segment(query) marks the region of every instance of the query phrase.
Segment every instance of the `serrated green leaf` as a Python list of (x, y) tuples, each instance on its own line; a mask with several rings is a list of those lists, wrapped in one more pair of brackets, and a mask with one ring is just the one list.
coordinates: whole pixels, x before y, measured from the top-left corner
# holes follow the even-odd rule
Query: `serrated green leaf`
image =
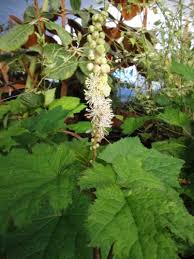
[(62, 27), (54, 22), (50, 21), (49, 21), (45, 23), (47, 28), (47, 29), (51, 30), (55, 30), (57, 33), (62, 42), (63, 45), (66, 46), (67, 46), (72, 43), (72, 38), (70, 34), (71, 33), (69, 33)]
[[(92, 238), (91, 245), (101, 247), (111, 247), (114, 243), (113, 251), (114, 259), (118, 259), (122, 258), (129, 259), (160, 259), (177, 258), (177, 250), (175, 242), (172, 241), (169, 233), (159, 226), (159, 221), (155, 215), (157, 211), (155, 204), (163, 202), (160, 196), (150, 190), (150, 193), (146, 192), (146, 189), (143, 189), (144, 193), (142, 197), (143, 192), (140, 192), (140, 189), (125, 194), (116, 186), (111, 187), (103, 188), (97, 191), (97, 200), (91, 208), (88, 220), (88, 227), (91, 238)], [(154, 195), (153, 199), (150, 198)]]
[[(98, 158), (102, 159), (108, 163), (112, 163), (114, 170), (120, 172), (118, 178), (120, 182), (127, 183), (129, 177), (133, 176), (132, 172), (140, 175), (143, 180), (146, 176), (145, 171), (151, 173), (163, 181), (170, 186), (178, 189), (179, 187), (178, 177), (180, 173), (180, 170), (184, 162), (182, 160), (160, 153), (153, 149), (146, 149), (140, 142), (138, 138), (125, 138), (113, 144), (108, 145), (101, 153)], [(125, 166), (122, 167), (121, 162)], [(131, 171), (131, 175), (127, 174)], [(130, 169), (127, 167), (130, 166)], [(90, 174), (87, 176), (90, 177)]]
[(174, 60), (172, 61), (171, 70), (172, 72), (180, 75), (185, 79), (187, 80), (194, 81), (194, 68), (193, 68), (188, 65), (179, 63)]
[(162, 120), (167, 123), (173, 125), (180, 127), (186, 132), (190, 132), (191, 130), (191, 120), (188, 114), (184, 113), (177, 109), (171, 108), (166, 108), (164, 112), (165, 113), (161, 113), (156, 117), (161, 120)]
[(18, 99), (21, 103), (22, 104), (27, 107), (31, 109), (36, 109), (34, 108), (41, 107), (44, 103), (44, 96), (42, 94), (38, 94), (27, 92), (25, 93), (24, 93), (20, 95), (19, 95)]
[(186, 246), (194, 245), (194, 218), (187, 211), (177, 191), (179, 187), (178, 176), (184, 161), (160, 153), (154, 150), (147, 149), (141, 144), (137, 138), (127, 138), (119, 141), (106, 147), (98, 157), (109, 163), (108, 167), (103, 164), (94, 164), (94, 168), (88, 169), (80, 180), (81, 188), (95, 188), (97, 198), (94, 204), (90, 206), (90, 211), (88, 219), (88, 230), (90, 234), (91, 242), (91, 246), (95, 247), (100, 247), (107, 250), (107, 255), (113, 244), (113, 258), (118, 259), (122, 258), (129, 259), (165, 259), (178, 258), (178, 253), (182, 253)]
[(107, 165), (105, 166), (98, 163), (95, 163), (92, 168), (88, 169), (85, 171), (83, 176), (81, 177), (79, 182), (81, 189), (89, 189), (94, 187), (99, 188), (104, 186), (108, 186), (114, 184), (116, 181), (116, 175), (111, 166)]
[(99, 154), (99, 158), (107, 162), (108, 163), (113, 163), (114, 160), (119, 156), (130, 154), (131, 154), (138, 157), (139, 156), (141, 156), (145, 154), (145, 147), (142, 145), (141, 144), (139, 139), (137, 138), (123, 138), (118, 142), (108, 145), (104, 151), (103, 151)]
[(1, 156), (0, 159), (1, 169), (0, 173), (1, 181), (0, 186), (1, 190), (0, 199), (0, 217), (1, 227), (4, 227), (4, 223), (8, 221), (9, 217), (12, 216), (17, 224), (22, 224), (31, 220), (32, 217), (37, 216), (43, 204), (48, 203), (56, 214), (67, 208), (67, 207), (72, 201), (72, 194), (75, 188), (75, 180), (79, 173), (80, 166), (73, 151), (68, 148), (65, 144), (60, 145), (57, 147), (44, 144), (38, 144), (32, 150), (32, 154), (27, 153), (27, 151), (18, 149), (13, 150), (6, 156)]
[(167, 154), (172, 155), (176, 157), (182, 157), (186, 148), (186, 147), (183, 140), (181, 139), (170, 139), (168, 140), (153, 142), (152, 147), (160, 152)]
[(87, 234), (85, 230), (84, 225), (88, 209), (88, 199), (87, 199), (79, 193), (73, 199), (73, 204), (68, 208), (66, 212), (60, 215), (46, 215), (42, 219), (34, 221), (32, 225), (25, 227), (22, 231), (10, 234), (7, 237), (7, 243), (8, 259), (54, 259), (58, 258), (69, 259), (84, 259), (92, 257), (92, 250), (87, 247)]
[(39, 115), (35, 116), (32, 117), (25, 120), (21, 123), (21, 126), (26, 129), (30, 132), (36, 135), (41, 138), (46, 138), (48, 135), (49, 134), (53, 133), (62, 128), (64, 128), (64, 120), (67, 115), (68, 115), (68, 111), (64, 110), (60, 107), (57, 107), (53, 109), (48, 111), (46, 110), (41, 111)]
[(43, 54), (45, 59), (44, 64), (44, 68), (43, 73), (45, 77), (47, 77), (58, 80), (64, 80), (70, 78), (75, 72), (77, 68), (77, 59), (74, 54), (66, 50), (62, 47), (56, 44), (47, 44), (44, 48)]
[(18, 49), (24, 44), (25, 44), (28, 39), (28, 37), (32, 34), (34, 30), (34, 26), (30, 24), (24, 24), (20, 25), (16, 25), (4, 35), (0, 36), (0, 50), (7, 51), (13, 51)]
[(87, 161), (87, 165), (89, 160), (90, 162), (91, 157), (90, 144), (88, 141), (88, 139), (84, 139), (78, 140), (79, 139), (74, 139), (70, 142), (68, 142), (68, 145), (69, 149), (72, 149), (76, 156), (76, 157), (78, 160), (83, 162), (84, 165)]
[(135, 117), (127, 118), (124, 122), (121, 128), (122, 128), (122, 132), (125, 134), (129, 134), (129, 135), (131, 134), (137, 129), (143, 126), (145, 122), (151, 119), (151, 118), (147, 116), (148, 117)]
[(20, 123), (16, 123), (7, 129), (1, 131), (0, 138), (0, 150), (4, 152), (8, 152), (9, 151), (11, 147), (16, 146), (18, 145), (17, 140), (16, 142), (15, 137), (19, 136), (29, 131), (21, 127)]

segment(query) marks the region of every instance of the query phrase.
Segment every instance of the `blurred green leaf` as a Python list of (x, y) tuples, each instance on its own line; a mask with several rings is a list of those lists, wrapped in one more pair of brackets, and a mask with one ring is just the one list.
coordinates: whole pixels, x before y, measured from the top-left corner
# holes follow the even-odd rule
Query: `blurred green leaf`
[(171, 70), (172, 72), (180, 75), (186, 80), (194, 81), (194, 68), (193, 68), (188, 65), (183, 64), (179, 63), (174, 60), (172, 60)]
[(45, 23), (45, 24), (47, 28), (47, 29), (51, 30), (55, 30), (61, 40), (63, 45), (66, 46), (67, 46), (72, 43), (72, 38), (70, 34), (61, 26), (55, 23), (56, 22), (49, 21)]
[(70, 0), (71, 8), (74, 10), (79, 10), (81, 6), (81, 0)]
[(69, 124), (67, 125), (68, 129), (75, 131), (77, 133), (87, 133), (91, 132), (91, 122), (85, 121), (80, 121), (74, 124)]
[(180, 127), (186, 132), (190, 132), (191, 130), (191, 119), (188, 114), (182, 112), (178, 109), (170, 108), (166, 108), (164, 112), (165, 113), (161, 113), (158, 115), (157, 116), (158, 119), (162, 120), (167, 123), (172, 125)]
[(16, 25), (6, 33), (0, 36), (0, 50), (7, 51), (13, 51), (19, 49), (21, 46), (27, 42), (28, 38), (34, 31), (34, 26), (30, 24), (24, 24), (20, 25)]
[(146, 116), (144, 117), (132, 117), (125, 119), (125, 120), (121, 128), (122, 128), (122, 132), (125, 134), (129, 134), (129, 135), (133, 133), (134, 131), (143, 126), (145, 122), (150, 120), (152, 118), (147, 116)]
[(44, 61), (44, 66), (43, 75), (48, 78), (59, 80), (64, 80), (70, 78), (75, 72), (77, 68), (77, 59), (74, 54), (69, 51), (65, 50), (65, 48), (60, 46), (56, 44), (47, 44), (44, 49), (43, 51)]

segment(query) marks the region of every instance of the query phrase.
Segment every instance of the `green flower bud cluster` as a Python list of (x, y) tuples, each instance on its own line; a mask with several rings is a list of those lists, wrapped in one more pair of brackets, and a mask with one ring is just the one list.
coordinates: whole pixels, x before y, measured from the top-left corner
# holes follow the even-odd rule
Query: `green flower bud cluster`
[(93, 15), (92, 20), (92, 25), (89, 26), (89, 33), (90, 33), (87, 37), (87, 38), (89, 45), (90, 50), (89, 53), (88, 58), (90, 61), (87, 65), (87, 67), (88, 71), (99, 74), (106, 74), (110, 72), (110, 67), (107, 62), (106, 56), (105, 41), (105, 34), (102, 29), (102, 25), (105, 23), (107, 16), (108, 18), (108, 14), (106, 11), (102, 11), (101, 13)]

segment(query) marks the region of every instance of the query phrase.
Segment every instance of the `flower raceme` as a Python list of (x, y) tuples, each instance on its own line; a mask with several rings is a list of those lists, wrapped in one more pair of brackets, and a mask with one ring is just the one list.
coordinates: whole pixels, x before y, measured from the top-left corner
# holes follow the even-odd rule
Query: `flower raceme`
[(90, 61), (87, 66), (87, 68), (90, 73), (85, 83), (86, 87), (85, 92), (85, 98), (89, 106), (87, 110), (87, 117), (91, 120), (92, 124), (92, 147), (93, 153), (96, 153), (96, 149), (101, 141), (108, 133), (107, 129), (111, 128), (112, 124), (113, 112), (111, 106), (111, 99), (107, 97), (109, 97), (111, 89), (108, 83), (108, 74), (110, 71), (110, 66), (108, 65), (106, 57), (105, 40), (104, 41), (105, 35), (102, 29), (102, 25), (105, 21), (108, 15), (106, 11), (103, 11), (99, 14), (95, 14), (92, 18), (93, 24), (89, 26), (89, 31), (90, 33), (87, 37), (90, 49), (88, 58)]
[(104, 84), (104, 81), (102, 80), (102, 76), (98, 75), (92, 74), (86, 81), (85, 99), (86, 99), (89, 105), (89, 107), (86, 112), (88, 112), (87, 117), (91, 119), (92, 123), (93, 132), (92, 133), (92, 137), (95, 138), (95, 142), (97, 143), (101, 142), (101, 141), (108, 132), (107, 133), (107, 128), (111, 128), (112, 124), (112, 119), (114, 115), (113, 114), (111, 106), (111, 99), (106, 97), (110, 94), (110, 87), (108, 84)]

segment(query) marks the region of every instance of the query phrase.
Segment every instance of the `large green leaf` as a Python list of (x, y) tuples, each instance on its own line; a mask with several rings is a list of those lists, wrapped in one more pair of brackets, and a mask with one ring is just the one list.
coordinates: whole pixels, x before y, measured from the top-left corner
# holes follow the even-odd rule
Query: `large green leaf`
[(188, 65), (179, 63), (174, 60), (172, 62), (171, 70), (172, 72), (180, 75), (187, 80), (189, 80), (194, 81), (194, 68), (193, 68)]
[(64, 46), (68, 46), (70, 43), (71, 45), (72, 39), (71, 35), (64, 29), (64, 28), (57, 24), (51, 21), (47, 21), (49, 22), (46, 22), (46, 25), (47, 29), (51, 30), (55, 30), (57, 33), (62, 42), (62, 43)]
[(164, 112), (165, 113), (161, 113), (156, 117), (161, 120), (162, 120), (167, 123), (173, 125), (180, 127), (186, 132), (190, 132), (191, 128), (191, 120), (188, 114), (184, 113), (177, 109), (171, 108), (166, 108)]
[(131, 134), (137, 129), (143, 126), (145, 122), (151, 119), (151, 118), (147, 116), (148, 117), (135, 117), (127, 118), (124, 122), (122, 126), (122, 130), (124, 134), (129, 134), (129, 135)]
[(0, 162), (1, 166), (0, 175), (1, 180), (0, 187), (1, 191), (0, 196), (0, 219), (1, 227), (4, 227), (3, 223), (7, 222), (10, 216), (12, 216), (17, 225), (30, 220), (32, 216), (36, 216), (43, 205), (48, 203), (56, 214), (60, 213), (63, 210), (72, 202), (72, 194), (75, 188), (75, 178), (79, 175), (80, 165), (77, 160), (74, 151), (69, 149), (68, 145), (64, 144), (60, 145), (57, 147), (44, 144), (38, 144), (32, 150), (32, 154), (30, 154), (24, 150), (16, 149), (11, 151), (8, 156), (0, 156)]
[(65, 48), (60, 46), (56, 44), (47, 44), (44, 49), (43, 53), (44, 57), (44, 68), (43, 73), (45, 77), (60, 80), (64, 80), (70, 78), (75, 72), (77, 68), (77, 59), (74, 54), (69, 51), (65, 50)]
[(17, 233), (12, 234), (7, 236), (7, 247), (8, 259), (55, 259), (59, 258), (64, 259), (84, 259), (92, 257), (92, 253), (91, 249), (87, 247), (87, 235), (84, 226), (88, 209), (88, 200), (79, 193), (73, 198), (73, 204), (67, 209), (65, 213), (57, 215), (46, 215), (40, 219), (32, 222), (34, 223), (28, 226), (21, 231)]
[(30, 24), (24, 24), (20, 25), (16, 25), (9, 31), (5, 34), (1, 36), (0, 37), (0, 50), (7, 51), (13, 51), (18, 49), (27, 41), (29, 36), (33, 33), (34, 29), (34, 26)]
[[(90, 246), (96, 246), (107, 250), (107, 255), (113, 244), (113, 258), (118, 259), (173, 259), (178, 258), (178, 253), (182, 253), (186, 246), (194, 245), (194, 219), (187, 211), (177, 191), (179, 187), (178, 178), (183, 161), (157, 152), (158, 151), (146, 149), (136, 138), (127, 138), (110, 145), (100, 154), (99, 158), (105, 161), (102, 164), (95, 163), (92, 169), (87, 170), (80, 180), (81, 188), (95, 188), (97, 198), (94, 204), (90, 208), (87, 227), (90, 234), (91, 242)], [(110, 165), (104, 165), (106, 161)]]

